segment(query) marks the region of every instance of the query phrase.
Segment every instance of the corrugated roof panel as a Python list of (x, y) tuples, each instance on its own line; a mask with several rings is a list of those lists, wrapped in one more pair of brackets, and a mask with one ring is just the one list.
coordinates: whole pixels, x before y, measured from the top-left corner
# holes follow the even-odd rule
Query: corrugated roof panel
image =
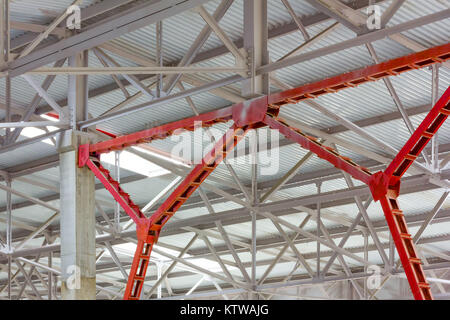
[[(45, 143), (40, 142), (16, 149), (15, 150), (0, 154), (0, 167), (3, 169), (11, 167), (43, 158), (52, 156), (57, 154), (55, 147)], [(19, 141), (23, 139), (22, 137)]]
[[(317, 98), (316, 102), (352, 122), (397, 111), (390, 95), (382, 80)], [(353, 48), (298, 64), (275, 72), (278, 78), (290, 85), (296, 86), (374, 64), (364, 45)], [(166, 104), (101, 124), (101, 128), (119, 135), (192, 116), (193, 113), (185, 99)], [(179, 61), (206, 24), (197, 13), (190, 11), (164, 20), (164, 63)], [(409, 108), (430, 104), (431, 96), (431, 72), (426, 68), (390, 78), (404, 107)], [(47, 13), (64, 9), (71, 1), (61, 1), (52, 4), (48, 1), (26, 1), (13, 1), (13, 20), (48, 24)], [(114, 41), (120, 48), (154, 60), (155, 46), (155, 26), (151, 25), (123, 36)], [(444, 192), (442, 188), (401, 195), (399, 201), (407, 217), (430, 212)], [(406, 31), (402, 34), (428, 47), (447, 43), (450, 33), (449, 18), (442, 21)], [(366, 126), (362, 129), (397, 149), (410, 137), (402, 119)], [(5, 168), (56, 154), (56, 148), (43, 143), (38, 143), (0, 155), (0, 167)], [(144, 204), (151, 200), (173, 179), (173, 174), (124, 184), (124, 189), (131, 194), (136, 203)], [(284, 175), (306, 154), (306, 150), (294, 144), (280, 147), (276, 171), (264, 176), (260, 165), (258, 174), (260, 182), (276, 180)], [(388, 24), (394, 25), (446, 9), (442, 2), (437, 0), (422, 2), (407, 0)], [(324, 116), (307, 105), (301, 104), (283, 106), (281, 116), (291, 117), (316, 128), (323, 129), (337, 125), (335, 121)], [(236, 0), (219, 23), (232, 40), (242, 37), (242, 0)], [(303, 38), (299, 30), (269, 41), (270, 56), (273, 62), (303, 42)], [(326, 218), (327, 214), (350, 221), (356, 217), (359, 208), (354, 203), (322, 209), (323, 222), (329, 230), (343, 225), (334, 219)], [(93, 116), (97, 116), (125, 100), (124, 95), (119, 89), (89, 100), (89, 110)], [(15, 210), (12, 215), (17, 221), (38, 226), (53, 213), (38, 205)], [(409, 54), (410, 50), (390, 39), (384, 39), (373, 43), (379, 59), (384, 60)], [(25, 109), (36, 94), (26, 82), (19, 77), (13, 79), (12, 102)], [(193, 95), (192, 100), (201, 113), (227, 106), (229, 102), (210, 93)], [(280, 27), (292, 20), (280, 0), (269, 0), (269, 28)], [(317, 194), (317, 185), (310, 183), (299, 187), (284, 189), (276, 193), (272, 200), (276, 201)], [(341, 26), (326, 38), (305, 50), (307, 52), (335, 44), (353, 38), (356, 34)], [(207, 181), (217, 187), (237, 187), (226, 166), (222, 163)], [(251, 182), (250, 156), (245, 156), (232, 165), (241, 182), (248, 184)], [(233, 238), (248, 242), (251, 236), (251, 222), (225, 226)], [(257, 221), (257, 239), (271, 239), (280, 235), (268, 218)], [(40, 197), (52, 194), (50, 190), (21, 181), (14, 181), (13, 187), (32, 196)], [(67, 94), (67, 76), (58, 76), (48, 92), (56, 100), (63, 100)], [(58, 168), (52, 168), (27, 177), (43, 183), (54, 183), (54, 188), (58, 187), (59, 175)], [(168, 246), (183, 247), (194, 235), (187, 231), (179, 235), (163, 236), (160, 241)], [(347, 131), (337, 135), (342, 139), (375, 152), (381, 150), (352, 132)], [(314, 156), (300, 168), (299, 174), (319, 171), (333, 166)], [(208, 210), (203, 206), (194, 209), (180, 210), (171, 222), (209, 214)], [(429, 225), (423, 237), (447, 236), (450, 222)], [(113, 211), (114, 202), (107, 191), (102, 188), (96, 192), (96, 198), (107, 212)], [(317, 11), (304, 1), (290, 1), (295, 11), (302, 17), (314, 15)], [(227, 54), (202, 63), (197, 66), (233, 66), (234, 60), (231, 54)], [(321, 187), (321, 193), (347, 189), (345, 181), (340, 178), (324, 182)], [(89, 88), (95, 89), (112, 83), (111, 76), (89, 76)], [(367, 210), (372, 221), (385, 221), (379, 203), (372, 203)], [(177, 140), (167, 139), (152, 142), (151, 146), (170, 152), (176, 146)], [(278, 263), (270, 276), (284, 275), (292, 270), (294, 262)], [(220, 212), (240, 208), (239, 204), (225, 201), (213, 204), (214, 212)], [(365, 239), (359, 234), (348, 238), (345, 248), (362, 248)], [(440, 144), (450, 144), (450, 123), (445, 123), (438, 135)], [(194, 276), (171, 282), (176, 289), (191, 286), (200, 277)], [(305, 215), (299, 206), (298, 213), (282, 216), (284, 220), (296, 225), (300, 224)], [(440, 68), (440, 92), (444, 91), (450, 83), (449, 69)], [(214, 33), (199, 52), (204, 52), (223, 45)], [(195, 74), (194, 76), (206, 83), (226, 77), (230, 74)], [(317, 249), (316, 241), (295, 245), (303, 253), (315, 253)], [(313, 37), (334, 22), (329, 21), (309, 27), (308, 31)], [(257, 260), (273, 259), (279, 248), (257, 252)], [(358, 162), (368, 158), (339, 146), (342, 153), (351, 157)], [(314, 216), (303, 228), (315, 234), (317, 227)], [(121, 66), (135, 66), (136, 64), (111, 53)], [(221, 1), (215, 0), (204, 5), (211, 14)], [(370, 263), (382, 263), (377, 252), (369, 252)], [(126, 107), (130, 107), (149, 101), (148, 97), (140, 97)], [(99, 61), (90, 53), (89, 66), (100, 67)], [(213, 126), (223, 134), (231, 122)], [(410, 117), (416, 128), (425, 114)], [(198, 147), (207, 144), (198, 136), (191, 144)], [(224, 245), (223, 240), (209, 237), (213, 245)], [(450, 250), (448, 243), (439, 243), (437, 250)], [(205, 249), (204, 243), (199, 239), (192, 248)], [(252, 261), (250, 253), (240, 254), (244, 262)], [(239, 94), (241, 84), (237, 83), (229, 87)], [(133, 96), (138, 90), (130, 85), (127, 89)], [(386, 243), (388, 233), (380, 233), (381, 241)], [(123, 170), (121, 176), (125, 178), (135, 174)], [(0, 191), (0, 206), (4, 206), (4, 192)], [(265, 265), (257, 268), (259, 277), (265, 271)], [(351, 266), (358, 265), (353, 259), (344, 258)], [(450, 200), (446, 200), (442, 209), (450, 209)], [(0, 79), (0, 92), (4, 92), (4, 81)], [(24, 201), (17, 196), (13, 196), (14, 203)], [(294, 274), (306, 273), (301, 266)], [(44, 76), (33, 76), (40, 84)], [(121, 275), (115, 271), (112, 276), (121, 280)], [(389, 0), (382, 4), (383, 10), (389, 6)], [(49, 202), (58, 208), (59, 200)], [(413, 234), (419, 229), (415, 226), (410, 229)], [(337, 243), (341, 240), (340, 236), (332, 239)], [(97, 1), (84, 1), (85, 6)], [(228, 254), (221, 257), (233, 261)], [(326, 246), (320, 246), (325, 251), (331, 251)], [(15, 225), (14, 232), (23, 228)], [(292, 230), (282, 227), (291, 235)], [(152, 265), (151, 274), (157, 273)], [(203, 188), (210, 197), (210, 190)], [(374, 242), (369, 236), (369, 245)], [(172, 93), (179, 92), (177, 87)], [(5, 231), (2, 223), (0, 230)]]

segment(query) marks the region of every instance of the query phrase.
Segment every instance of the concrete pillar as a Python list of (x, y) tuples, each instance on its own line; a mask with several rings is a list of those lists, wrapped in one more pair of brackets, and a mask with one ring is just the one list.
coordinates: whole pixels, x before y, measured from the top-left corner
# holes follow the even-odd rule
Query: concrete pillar
[[(67, 131), (59, 137), (58, 143), (60, 158), (60, 183), (61, 215), (60, 225), (61, 229), (61, 257), (62, 271), (61, 292), (63, 300), (94, 300), (96, 296), (96, 280), (95, 276), (96, 268), (95, 257), (95, 181), (93, 173), (86, 167), (78, 168), (78, 146), (90, 142), (87, 133), (77, 131), (76, 122), (85, 119), (87, 114), (87, 76), (69, 76), (69, 90), (68, 95), (69, 117), (72, 124), (72, 130)], [(87, 56), (85, 52), (70, 58), (69, 65), (76, 66), (87, 66)]]
[(88, 142), (87, 134), (69, 130), (60, 138), (60, 182), (61, 216), (60, 220), (61, 236), (61, 247), (62, 283), (61, 287), (62, 299), (73, 300), (96, 299), (95, 260), (95, 182), (93, 173), (86, 167), (78, 169), (77, 162), (77, 146)]

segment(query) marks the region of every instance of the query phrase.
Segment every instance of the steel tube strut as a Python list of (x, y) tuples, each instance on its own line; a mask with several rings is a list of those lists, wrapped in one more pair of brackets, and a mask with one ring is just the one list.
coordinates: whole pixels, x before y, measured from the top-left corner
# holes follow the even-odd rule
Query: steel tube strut
[[(342, 156), (334, 149), (324, 146), (313, 137), (307, 135), (298, 129), (291, 127), (278, 116), (280, 107), (286, 104), (291, 104), (365, 83), (449, 60), (450, 56), (450, 43), (362, 69), (275, 94), (238, 104), (222, 109), (98, 143), (79, 146), (79, 167), (88, 166), (136, 224), (138, 242), (125, 293), (124, 299), (136, 300), (140, 297), (153, 245), (157, 242), (161, 229), (244, 136), (248, 130), (266, 126), (278, 130), (284, 135), (333, 165), (368, 185), (376, 201), (380, 200), (390, 230), (415, 299), (432, 299), (431, 293), (404, 218), (397, 201), (400, 185), (400, 179), (450, 114), (448, 102), (450, 98), (450, 87), (444, 94), (385, 171), (373, 174), (350, 159)], [(171, 135), (179, 133), (178, 129), (194, 130), (196, 121), (200, 121), (203, 127), (208, 127), (220, 122), (227, 122), (232, 119), (234, 123), (214, 147), (148, 219), (140, 209), (100, 163), (100, 155), (114, 150), (120, 150), (133, 145), (150, 142), (156, 139), (163, 139)]]

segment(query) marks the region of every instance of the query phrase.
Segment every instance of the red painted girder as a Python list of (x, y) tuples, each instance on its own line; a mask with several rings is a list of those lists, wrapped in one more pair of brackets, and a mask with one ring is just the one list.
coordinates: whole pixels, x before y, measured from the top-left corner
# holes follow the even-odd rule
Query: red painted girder
[[(419, 126), (397, 155), (386, 169), (385, 172), (388, 180), (394, 179), (395, 180), (399, 180), (411, 165), (445, 121), (450, 114), (450, 87), (448, 87), (446, 91)], [(391, 185), (397, 181), (390, 181)]]
[(427, 283), (425, 274), (421, 264), (421, 261), (418, 257), (413, 240), (408, 231), (407, 225), (403, 213), (399, 208), (397, 200), (397, 191), (393, 189), (393, 192), (388, 191), (388, 193), (380, 199), (381, 204), (388, 224), (389, 229), (393, 239), (412, 292), (415, 300), (431, 300), (433, 299), (429, 284)]
[(398, 74), (416, 69), (420, 69), (435, 63), (443, 62), (450, 59), (450, 43), (435, 47), (416, 53), (391, 60), (378, 64), (336, 76), (313, 83), (270, 95), (268, 101), (269, 105), (283, 105), (289, 103), (296, 103), (303, 100), (317, 97), (324, 94), (331, 93), (350, 87), (355, 87), (361, 84), (378, 80), (384, 77)]
[(205, 155), (200, 164), (196, 165), (194, 169), (190, 173), (180, 184), (157, 210), (151, 215), (149, 222), (149, 228), (158, 232), (167, 221), (180, 207), (212, 172), (229, 152), (232, 151), (237, 144), (244, 136), (247, 131), (233, 125), (215, 145), (213, 149)]
[(124, 294), (124, 300), (139, 300), (142, 291), (146, 273), (154, 243), (153, 241), (147, 242), (138, 239), (138, 241), (135, 253), (129, 275), (126, 288)]
[(131, 268), (127, 285), (124, 296), (124, 300), (138, 300), (141, 293), (150, 257), (151, 250), (158, 237), (152, 235), (158, 235), (164, 225), (194, 192), (219, 164), (244, 136), (249, 127), (244, 130), (233, 125), (215, 145), (213, 149), (204, 156), (202, 160), (180, 184), (155, 212), (152, 215), (149, 219), (145, 220), (145, 224), (139, 224), (137, 232), (138, 240), (138, 244)]
[(332, 148), (324, 146), (314, 137), (309, 136), (305, 134), (299, 129), (289, 126), (285, 121), (280, 118), (274, 118), (270, 116), (265, 116), (264, 122), (272, 129), (278, 130), (287, 138), (299, 144), (304, 148), (312, 152), (321, 158), (329, 162), (336, 167), (348, 173), (356, 179), (368, 184), (370, 180), (371, 174), (369, 170), (354, 163), (351, 159), (342, 156), (337, 153), (337, 151)]
[[(390, 75), (395, 75), (408, 71), (424, 67), (435, 63), (447, 61), (450, 57), (450, 43), (434, 48), (334, 77), (265, 97), (253, 101), (237, 104), (230, 107), (174, 122), (161, 126), (91, 145), (80, 146), (79, 163), (80, 167), (87, 163), (94, 172), (97, 167), (88, 159), (90, 155), (96, 155), (142, 143), (147, 143), (155, 139), (163, 139), (172, 134), (178, 129), (193, 130), (195, 121), (202, 121), (202, 126), (207, 127), (219, 122), (224, 122), (233, 119), (235, 124), (231, 130), (237, 130), (236, 123), (240, 126), (249, 124), (256, 128), (265, 125), (257, 122), (262, 120), (273, 129), (277, 129), (287, 137), (331, 163), (336, 167), (345, 171), (355, 178), (373, 187), (375, 175), (371, 177), (371, 173), (366, 169), (359, 166), (347, 158), (340, 156), (335, 150), (323, 146), (312, 137), (307, 136), (297, 129), (294, 129), (272, 117), (277, 115), (279, 106), (296, 102), (343, 89), (356, 86), (369, 81), (374, 81)], [(142, 247), (155, 244), (161, 228), (173, 214), (187, 199), (218, 164), (223, 158), (212, 150), (155, 213), (148, 219), (132, 219), (137, 223), (138, 243)], [(130, 297), (134, 284), (145, 275), (149, 260), (137, 252), (133, 264), (134, 276), (130, 275), (129, 286), (126, 291)], [(234, 140), (233, 146), (227, 143), (217, 144), (218, 150), (225, 145), (228, 151), (228, 145), (232, 149), (238, 141)], [(104, 183), (105, 187), (113, 194), (115, 188), (108, 183)], [(142, 288), (138, 289), (133, 299), (138, 299)], [(188, 183), (197, 179), (200, 183)], [(383, 180), (385, 173), (379, 172), (382, 176)], [(239, 141), (243, 134), (237, 136)], [(446, 111), (442, 108), (447, 117)]]
[[(88, 159), (85, 163), (105, 187), (124, 210), (136, 224), (140, 224), (144, 223), (145, 218), (139, 209), (134, 209), (130, 206), (135, 204), (133, 202), (129, 203), (110, 182), (107, 177), (91, 159)], [(118, 185), (118, 183), (114, 181)]]
[(163, 139), (173, 134), (177, 129), (194, 130), (195, 122), (200, 122), (203, 127), (207, 127), (219, 122), (226, 122), (232, 119), (232, 107), (227, 107), (222, 109), (206, 113), (196, 116), (184, 119), (149, 129), (144, 130), (112, 139), (94, 144), (90, 144), (89, 151), (90, 154), (95, 154), (107, 153), (113, 150), (121, 150), (127, 147), (142, 143), (147, 143), (157, 139)]
[[(253, 108), (254, 115), (265, 111), (269, 108), (277, 108), (285, 104), (296, 103), (305, 99), (314, 98), (323, 94), (332, 93), (347, 88), (356, 86), (369, 81), (375, 81), (387, 76), (399, 74), (408, 71), (425, 67), (432, 64), (446, 61), (450, 59), (450, 44), (446, 44), (409, 55), (340, 75), (271, 95), (265, 97), (265, 103), (261, 103), (263, 99), (259, 99), (257, 108)], [(89, 153), (106, 153), (113, 150), (121, 150), (129, 146), (143, 143), (147, 143), (155, 139), (163, 139), (173, 134), (174, 130), (181, 129), (193, 130), (194, 121), (202, 121), (204, 126), (210, 126), (218, 122), (231, 120), (234, 115), (238, 115), (241, 110), (245, 109), (247, 102), (243, 102), (218, 110), (177, 121), (153, 128), (126, 135), (102, 142), (90, 145)], [(236, 123), (240, 118), (238, 117), (234, 119)], [(262, 112), (256, 112), (259, 107)]]

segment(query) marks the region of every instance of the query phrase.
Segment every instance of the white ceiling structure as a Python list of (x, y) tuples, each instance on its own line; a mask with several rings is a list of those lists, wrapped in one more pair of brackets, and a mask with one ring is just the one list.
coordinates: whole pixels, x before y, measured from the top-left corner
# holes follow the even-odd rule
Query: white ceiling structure
[[(59, 72), (52, 78), (52, 69), (69, 67), (66, 58), (86, 49), (88, 56), (88, 119), (79, 123), (97, 141), (111, 139), (105, 133), (120, 136), (219, 109), (248, 99), (242, 91), (244, 79), (237, 69), (232, 49), (242, 49), (245, 33), (244, 0), (203, 0), (173, 1), (176, 5), (144, 19), (138, 19), (142, 12), (155, 13), (161, 1), (85, 0), (80, 3), (82, 21), (80, 30), (70, 33), (61, 22), (27, 54), (26, 50), (72, 4), (73, 0), (12, 0), (9, 5), (11, 62), (0, 67), (0, 117), (2, 122), (22, 121), (28, 111), (26, 121), (45, 122), (44, 126), (27, 125), (15, 139), (6, 139), (7, 129), (1, 125), (0, 168), (3, 177), (0, 186), (0, 299), (8, 299), (8, 282), (12, 299), (60, 299), (60, 224), (58, 212), (61, 208), (59, 158), (55, 139), (60, 131), (69, 129), (55, 118), (54, 102), (64, 110), (68, 108), (69, 75)], [(141, 299), (413, 299), (398, 259), (380, 204), (373, 201), (369, 189), (357, 180), (346, 181), (343, 172), (265, 127), (258, 132), (271, 138), (268, 148), (261, 142), (256, 176), (251, 162), (252, 146), (241, 142), (237, 147), (243, 154), (237, 159), (220, 165), (165, 226), (153, 251)], [(373, 0), (267, 0), (270, 94), (448, 43), (450, 36), (450, 3), (446, 0)], [(316, 108), (305, 102), (283, 106), (280, 115), (295, 122), (305, 132), (335, 145), (339, 152), (374, 172), (384, 169), (411, 136), (410, 126), (416, 129), (433, 105), (433, 91), (441, 96), (450, 84), (450, 64), (443, 63), (438, 66), (416, 70), (316, 98)], [(412, 235), (422, 230), (417, 245), (435, 299), (449, 299), (450, 292), (450, 124), (448, 120), (440, 129), (434, 144), (435, 154), (430, 143), (418, 161), (427, 171), (411, 168), (404, 177), (399, 199)], [(116, 167), (114, 151), (101, 157), (103, 165), (120, 176), (121, 185), (141, 208), (155, 210), (168, 194), (190, 170), (184, 159), (172, 157), (178, 142), (174, 137), (122, 150)], [(136, 245), (135, 228), (126, 214), (121, 211), (119, 226), (114, 224), (116, 202), (96, 179), (96, 265), (97, 299), (122, 299)], [(143, 68), (155, 67), (159, 49), (164, 67), (186, 66), (182, 76), (169, 88), (173, 74), (163, 74), (161, 98), (155, 98), (159, 76)], [(379, 7), (384, 24), (380, 29), (356, 32), (355, 19), (366, 15), (369, 2)], [(381, 285), (377, 290), (369, 287), (370, 266), (380, 267)], [(254, 214), (244, 192), (257, 193), (259, 210), (266, 210), (270, 215)], [(339, 252), (287, 226), (293, 225), (340, 247)], [(220, 15), (216, 33), (200, 14), (199, 5), (211, 15)], [(193, 146), (204, 147), (210, 142), (189, 132)], [(277, 168), (269, 174), (266, 148), (270, 149)], [(231, 123), (220, 123), (210, 128), (219, 134), (225, 132)], [(11, 228), (12, 254), (6, 254), (8, 224)], [(162, 46), (158, 47), (156, 24), (162, 23)], [(112, 74), (101, 70), (105, 65), (123, 68)], [(47, 91), (39, 94), (30, 84), (29, 78)], [(10, 102), (7, 96), (6, 74), (11, 75)], [(12, 257), (12, 279), (8, 272), (8, 257)], [(346, 6), (350, 15), (340, 15), (340, 6)], [(6, 177), (11, 178), (12, 193), (7, 191)], [(323, 3), (333, 4), (331, 12), (323, 9)], [(361, 210), (368, 214), (368, 220), (358, 218)], [(343, 125), (344, 120), (357, 126), (359, 130)], [(318, 218), (324, 226), (318, 230)]]

